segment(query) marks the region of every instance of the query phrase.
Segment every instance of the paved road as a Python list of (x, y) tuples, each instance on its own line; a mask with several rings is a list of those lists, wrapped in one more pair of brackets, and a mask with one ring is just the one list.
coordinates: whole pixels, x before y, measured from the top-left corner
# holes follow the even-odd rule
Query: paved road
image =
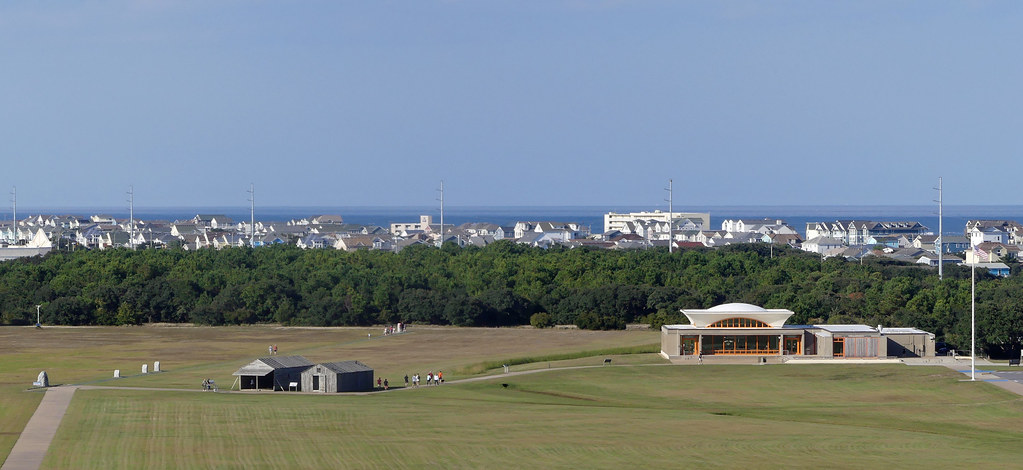
[(52, 440), (67, 409), (76, 388), (71, 386), (49, 388), (26, 426), (0, 470), (35, 470), (40, 467)]

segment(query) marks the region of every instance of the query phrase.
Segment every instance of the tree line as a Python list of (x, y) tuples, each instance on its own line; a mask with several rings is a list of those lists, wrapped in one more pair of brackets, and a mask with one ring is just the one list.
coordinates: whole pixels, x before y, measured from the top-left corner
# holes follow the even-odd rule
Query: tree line
[[(397, 253), (378, 251), (303, 250), (292, 246), (189, 251), (173, 249), (58, 252), (0, 263), (0, 321), (4, 324), (34, 324), (37, 304), (46, 323), (72, 325), (117, 325), (161, 322), (217, 325), (263, 323), (320, 326), (366, 325), (402, 322), (468, 326), (489, 326), (575, 324), (585, 328), (614, 329), (639, 321), (653, 325), (685, 322), (681, 308), (706, 308), (726, 302), (745, 302), (769, 308), (786, 308), (795, 312), (789, 324), (846, 323), (921, 327), (961, 350), (969, 345), (970, 269), (946, 266), (944, 280), (939, 282), (935, 269), (869, 257), (861, 264), (833, 258), (822, 261), (817, 255), (758, 244), (732, 245), (716, 249), (622, 251), (554, 248), (546, 250), (501, 241), (484, 248), (412, 246)], [(978, 271), (977, 284), (978, 342), (992, 354), (1017, 352), (1023, 335), (1023, 301), (1017, 265), (1013, 276), (1000, 280)]]

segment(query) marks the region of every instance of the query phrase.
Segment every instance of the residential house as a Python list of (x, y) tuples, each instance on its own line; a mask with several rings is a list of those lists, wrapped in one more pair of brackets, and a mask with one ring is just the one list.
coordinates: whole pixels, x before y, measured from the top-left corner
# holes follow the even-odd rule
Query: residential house
[(1020, 247), (1016, 245), (1008, 245), (1003, 243), (989, 242), (977, 244), (973, 249), (965, 251), (967, 264), (982, 263), (991, 263), (1003, 261), (1011, 259), (1017, 259), (1020, 251)]
[(988, 227), (976, 226), (968, 234), (972, 246), (976, 246), (987, 243), (1009, 244), (1010, 232), (1002, 227)]
[(826, 236), (817, 236), (803, 242), (801, 246), (802, 250), (815, 253), (822, 254), (822, 255), (831, 250), (844, 247), (846, 244), (843, 240)]
[[(964, 234), (971, 239), (971, 246), (988, 241), (1019, 245), (1023, 245), (1023, 226), (1018, 222), (1011, 220), (969, 220), (966, 224)], [(1000, 240), (995, 238), (1000, 236), (996, 232), (1005, 232), (1005, 240)], [(987, 232), (988, 236), (979, 235), (974, 235), (974, 232), (984, 233)], [(984, 229), (997, 229), (993, 231), (987, 231)]]
[(392, 223), (389, 231), (393, 234), (403, 234), (407, 232), (411, 232), (420, 231), (424, 232), (429, 231), (431, 225), (433, 224), (431, 215), (421, 215), (419, 222)]
[(393, 241), (388, 237), (384, 237), (373, 235), (351, 235), (339, 237), (333, 246), (335, 249), (347, 251), (378, 250), (393, 250)]
[(883, 236), (904, 235), (910, 238), (927, 232), (927, 228), (918, 222), (910, 221), (892, 221), (880, 222), (874, 221), (841, 220), (833, 222), (807, 222), (806, 235), (807, 240), (819, 237), (827, 237), (841, 240), (848, 245), (863, 244), (867, 243), (868, 238), (872, 236)]
[(234, 220), (222, 214), (198, 214), (191, 220), (196, 226), (209, 229), (229, 230), (234, 228)]
[(187, 235), (193, 235), (202, 233), (203, 231), (200, 227), (193, 223), (175, 223), (171, 225), (170, 230), (171, 235), (181, 238)]
[(999, 262), (982, 263), (965, 263), (978, 269), (987, 270), (990, 275), (1001, 277), (1008, 277), (1011, 272), (1010, 267), (1003, 263)]
[(578, 223), (574, 222), (534, 221), (520, 221), (516, 223), (514, 230), (515, 238), (520, 240), (526, 233), (533, 232), (542, 233), (546, 239), (566, 241), (570, 239), (586, 238), (590, 233), (588, 228)]
[[(689, 230), (703, 230), (710, 227), (710, 213), (704, 213), (672, 212), (671, 213), (658, 210), (649, 211), (622, 213), (611, 212), (604, 214), (604, 225), (603, 232), (607, 232), (615, 230), (621, 230), (624, 224), (638, 220), (653, 220), (665, 223), (673, 222), (676, 226), (683, 225), (690, 226)], [(690, 219), (684, 222), (683, 219)]]
[(311, 223), (319, 225), (333, 225), (344, 224), (342, 216), (338, 215), (320, 215), (312, 218)]
[(799, 234), (790, 234), (768, 233), (761, 236), (760, 241), (766, 243), (785, 244), (795, 248), (798, 248), (803, 241)]
[(339, 238), (337, 235), (333, 234), (319, 235), (321, 234), (308, 234), (297, 241), (296, 244), (299, 248), (306, 249), (312, 249), (333, 248)]
[[(927, 265), (933, 267), (937, 267), (939, 262), (938, 257), (934, 254), (922, 256), (917, 260), (917, 263)], [(964, 263), (964, 259), (954, 256), (943, 256), (941, 260), (942, 264), (949, 265), (958, 265)]]
[[(959, 253), (964, 252), (971, 246), (969, 238), (962, 236), (946, 235), (942, 237), (941, 244), (944, 253)], [(935, 252), (935, 246), (938, 236), (935, 234), (925, 234), (917, 236), (913, 239), (912, 246), (930, 251)]]

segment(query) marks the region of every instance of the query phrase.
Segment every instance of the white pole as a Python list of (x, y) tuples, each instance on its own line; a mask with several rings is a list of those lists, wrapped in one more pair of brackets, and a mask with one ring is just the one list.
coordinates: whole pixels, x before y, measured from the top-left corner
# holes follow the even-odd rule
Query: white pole
[(939, 232), (935, 243), (938, 256), (938, 268), (939, 280), (943, 280), (943, 253), (942, 240), (943, 232), (942, 219), (943, 221), (942, 213), (943, 209), (942, 204), (942, 178), (939, 177), (938, 193), (939, 215)]
[(669, 211), (668, 221), (669, 227), (669, 253), (673, 253), (673, 206), (672, 183), (672, 179), (669, 179), (669, 185), (667, 189), (668, 193)]
[(254, 188), (254, 184), (250, 182), (250, 191), (249, 189), (250, 197), (250, 246), (254, 248)]
[(134, 194), (133, 185), (130, 185), (129, 193), (129, 204), (130, 208), (129, 227), (129, 245), (133, 251), (135, 249), (134, 238), (133, 208), (133, 200)]
[(12, 193), (13, 228), (14, 230), (13, 235), (14, 239), (14, 243), (17, 244), (18, 238), (18, 227), (17, 210), (17, 206), (16, 185), (12, 189)]
[(442, 179), (440, 182), (439, 194), (440, 210), (440, 239), (437, 245), (439, 247), (443, 247), (444, 237), (444, 183)]
[(975, 358), (976, 354), (975, 347), (975, 278), (976, 256), (971, 267), (971, 381), (975, 381)]

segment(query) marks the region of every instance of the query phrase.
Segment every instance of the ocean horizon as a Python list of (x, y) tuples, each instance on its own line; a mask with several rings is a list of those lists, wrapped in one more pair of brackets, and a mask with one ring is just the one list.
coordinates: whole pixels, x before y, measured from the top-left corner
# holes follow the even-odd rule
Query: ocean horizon
[[(801, 233), (805, 233), (806, 223), (843, 220), (900, 221), (918, 221), (934, 233), (938, 231), (938, 205), (706, 205), (680, 206), (673, 208), (677, 212), (710, 213), (712, 229), (719, 229), (723, 220), (741, 218), (764, 218), (781, 219)], [(603, 232), (603, 215), (608, 212), (667, 211), (665, 206), (611, 205), (560, 206), (503, 206), (453, 205), (444, 207), (444, 223), (456, 225), (469, 222), (488, 222), (503, 225), (512, 225), (519, 220), (537, 220), (575, 222), (588, 226), (593, 233)], [(341, 215), (346, 223), (387, 227), (392, 223), (418, 221), (421, 215), (431, 215), (438, 224), (440, 220), (440, 206), (256, 206), (255, 219), (265, 222), (279, 222), (325, 214)], [(1023, 206), (1003, 205), (946, 205), (943, 209), (943, 233), (948, 234), (962, 234), (967, 220), (986, 219), (1023, 220)], [(136, 218), (146, 220), (187, 220), (198, 214), (221, 214), (238, 221), (249, 220), (250, 210), (249, 206), (139, 206), (133, 211)], [(129, 207), (75, 206), (62, 208), (44, 207), (28, 207), (18, 210), (19, 220), (31, 215), (73, 215), (86, 217), (97, 214), (104, 214), (119, 218), (129, 218)], [(11, 220), (11, 211), (4, 212), (4, 220)]]

